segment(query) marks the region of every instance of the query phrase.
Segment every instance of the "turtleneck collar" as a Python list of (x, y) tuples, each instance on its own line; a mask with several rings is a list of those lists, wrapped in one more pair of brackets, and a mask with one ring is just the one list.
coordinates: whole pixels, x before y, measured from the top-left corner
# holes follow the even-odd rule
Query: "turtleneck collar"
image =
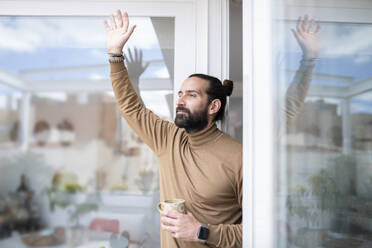
[(199, 147), (203, 145), (213, 141), (217, 139), (218, 137), (222, 135), (222, 133), (217, 127), (215, 123), (212, 123), (204, 129), (195, 133), (189, 133), (187, 134), (189, 138), (190, 145), (193, 147)]

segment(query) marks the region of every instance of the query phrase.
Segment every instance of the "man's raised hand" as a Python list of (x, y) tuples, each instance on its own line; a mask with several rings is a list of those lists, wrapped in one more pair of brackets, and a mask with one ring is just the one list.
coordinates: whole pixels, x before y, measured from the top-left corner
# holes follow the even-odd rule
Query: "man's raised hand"
[(301, 15), (298, 19), (296, 29), (292, 29), (292, 31), (296, 39), (302, 50), (304, 59), (310, 59), (317, 58), (318, 56), (318, 34), (321, 28), (320, 24), (317, 24), (315, 29), (315, 20), (313, 19), (309, 20), (308, 16), (306, 14), (303, 20), (302, 19)]
[(121, 11), (117, 9), (117, 18), (118, 22), (116, 24), (115, 18), (113, 14), (110, 15), (110, 18), (111, 26), (109, 25), (107, 20), (104, 20), (104, 25), (106, 29), (108, 35), (107, 38), (107, 45), (108, 53), (111, 54), (122, 54), (122, 51), (125, 44), (130, 37), (134, 30), (136, 26), (135, 25), (131, 26), (128, 30), (129, 24), (129, 20), (127, 12), (124, 12), (124, 15), (122, 15)]

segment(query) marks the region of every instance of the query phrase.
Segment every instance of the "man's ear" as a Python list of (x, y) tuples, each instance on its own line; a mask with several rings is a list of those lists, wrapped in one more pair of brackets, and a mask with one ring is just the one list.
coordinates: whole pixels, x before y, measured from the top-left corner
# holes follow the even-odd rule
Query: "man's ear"
[(221, 107), (221, 101), (219, 99), (215, 99), (209, 104), (208, 113), (210, 115), (212, 115), (217, 114)]

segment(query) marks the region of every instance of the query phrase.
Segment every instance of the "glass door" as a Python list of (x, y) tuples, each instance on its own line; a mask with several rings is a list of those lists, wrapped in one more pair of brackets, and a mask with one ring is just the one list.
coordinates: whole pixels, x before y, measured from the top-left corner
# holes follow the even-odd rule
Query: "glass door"
[(244, 104), (246, 121), (245, 130), (245, 194), (246, 198), (245, 213), (249, 213), (244, 227), (253, 233), (244, 234), (246, 247), (368, 247), (372, 245), (371, 212), (371, 164), (370, 127), (372, 115), (370, 110), (372, 85), (371, 81), (372, 43), (369, 37), (372, 35), (372, 4), (365, 1), (342, 2), (328, 1), (250, 1), (244, 8), (248, 16), (244, 22), (247, 28), (245, 45), (245, 98), (251, 98)]
[[(57, 247), (108, 247), (127, 240), (132, 247), (160, 247), (160, 230), (159, 217), (156, 207), (160, 197), (156, 156), (138, 137), (118, 113), (109, 78), (109, 69), (105, 46), (106, 38), (103, 20), (122, 6), (116, 3), (97, 2), (87, 9), (78, 2), (67, 8), (64, 2), (50, 2), (34, 12), (31, 4), (15, 0), (13, 4), (3, 3), (0, 9), (0, 33), (3, 38), (0, 47), (0, 247), (21, 247), (25, 245)], [(207, 66), (196, 60), (204, 57), (195, 54), (201, 38), (196, 31), (196, 15), (194, 1), (168, 4), (155, 1), (150, 5), (136, 1), (126, 3), (132, 24), (138, 25), (135, 32), (125, 48), (126, 64), (132, 82), (146, 106), (163, 119), (173, 120), (173, 96), (186, 76)]]

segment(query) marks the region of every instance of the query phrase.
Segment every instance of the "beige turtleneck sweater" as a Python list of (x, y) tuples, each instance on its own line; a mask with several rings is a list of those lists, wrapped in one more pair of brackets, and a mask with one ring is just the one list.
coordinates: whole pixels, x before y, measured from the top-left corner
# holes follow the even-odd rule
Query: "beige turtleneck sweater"
[(186, 133), (184, 129), (179, 128), (172, 123), (161, 119), (145, 107), (138, 97), (132, 86), (126, 69), (123, 63), (111, 63), (111, 79), (116, 100), (121, 113), (128, 123), (142, 139), (158, 156), (160, 184), (160, 196), (161, 200), (176, 198), (183, 198), (186, 202), (186, 209), (191, 212), (199, 222), (208, 224), (210, 230), (209, 237), (206, 244), (201, 244), (197, 242), (188, 242), (175, 239), (167, 232), (161, 230), (161, 247), (173, 248), (178, 247), (241, 247), (242, 237), (242, 145), (226, 134), (220, 131), (214, 124), (199, 132), (192, 134)]

